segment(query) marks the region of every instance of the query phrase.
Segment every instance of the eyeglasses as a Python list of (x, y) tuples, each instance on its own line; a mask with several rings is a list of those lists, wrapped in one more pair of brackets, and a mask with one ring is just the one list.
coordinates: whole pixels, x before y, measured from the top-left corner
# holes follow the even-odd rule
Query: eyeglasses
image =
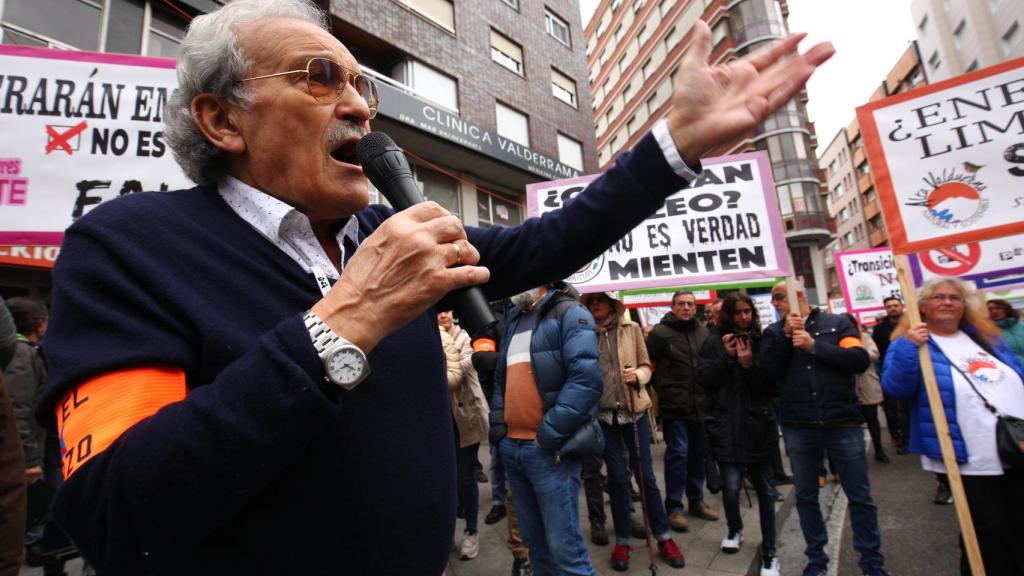
[(267, 75), (245, 78), (237, 81), (243, 82), (293, 74), (306, 74), (305, 81), (307, 92), (317, 101), (324, 104), (330, 104), (339, 100), (343, 94), (347, 86), (351, 85), (364, 100), (367, 104), (370, 112), (370, 120), (376, 116), (379, 101), (377, 87), (374, 81), (365, 75), (352, 71), (333, 61), (325, 58), (313, 57), (307, 63), (305, 69), (288, 71)]
[(788, 296), (784, 293), (775, 293), (771, 295), (771, 300), (774, 302), (785, 300)]
[(927, 298), (930, 300), (933, 300), (945, 302), (949, 302), (955, 304), (959, 303), (963, 303), (964, 299), (960, 296), (955, 294), (935, 294)]

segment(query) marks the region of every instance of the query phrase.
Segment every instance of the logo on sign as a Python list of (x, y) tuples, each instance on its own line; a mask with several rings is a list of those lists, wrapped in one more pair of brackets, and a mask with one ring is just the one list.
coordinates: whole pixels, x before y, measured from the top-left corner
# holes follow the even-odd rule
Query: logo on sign
[(933, 224), (941, 228), (966, 228), (977, 222), (988, 209), (989, 201), (980, 195), (987, 187), (974, 175), (983, 167), (964, 162), (965, 171), (944, 170), (939, 177), (929, 172), (928, 177), (924, 179), (926, 186), (918, 190), (905, 205), (925, 207), (925, 217)]
[(591, 280), (597, 276), (603, 268), (605, 257), (601, 255), (578, 270), (566, 279), (566, 282), (573, 284), (585, 283)]
[(855, 299), (857, 303), (864, 302), (870, 302), (875, 299), (874, 294), (870, 286), (866, 285), (858, 285), (855, 289)]

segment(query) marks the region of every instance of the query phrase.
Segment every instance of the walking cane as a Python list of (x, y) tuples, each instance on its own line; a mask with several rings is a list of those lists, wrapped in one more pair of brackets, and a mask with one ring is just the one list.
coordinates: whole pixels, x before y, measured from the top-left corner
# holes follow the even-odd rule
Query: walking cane
[[(633, 408), (630, 392), (627, 387), (625, 391), (626, 404), (630, 412), (634, 438), (636, 457), (636, 467), (639, 474), (638, 483), (640, 487), (642, 515), (644, 520), (645, 532), (649, 558), (649, 569), (652, 576), (656, 576), (657, 570), (654, 557), (652, 537), (649, 515), (646, 498), (646, 488), (645, 477), (640, 449), (640, 440), (637, 421), (637, 416)], [(625, 364), (624, 368), (631, 368), (631, 364)], [(638, 389), (639, 391), (639, 382), (637, 382)], [(628, 384), (622, 383), (628, 387)]]

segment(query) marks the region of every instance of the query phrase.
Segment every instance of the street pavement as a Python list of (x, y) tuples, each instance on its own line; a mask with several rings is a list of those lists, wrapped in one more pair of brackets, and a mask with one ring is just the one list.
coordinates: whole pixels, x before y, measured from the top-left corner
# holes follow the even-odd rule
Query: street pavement
[[(869, 452), (872, 492), (877, 505), (887, 570), (894, 576), (942, 576), (958, 574), (958, 529), (953, 506), (936, 506), (931, 500), (935, 486), (934, 476), (921, 470), (918, 455), (896, 456), (894, 449), (889, 449), (893, 464), (884, 465), (873, 462), (873, 453)], [(745, 540), (738, 554), (721, 554), (719, 546), (726, 529), (720, 495), (706, 494), (706, 501), (723, 517), (714, 523), (690, 517), (690, 531), (672, 534), (686, 556), (686, 568), (676, 570), (666, 564), (655, 554), (655, 567), (659, 576), (734, 576), (758, 573), (759, 526), (756, 496), (751, 490), (751, 505), (741, 493)], [(482, 521), (491, 507), (491, 483), (480, 484), (480, 511), (479, 520), (480, 554), (475, 560), (461, 561), (456, 550), (451, 553), (447, 576), (508, 576), (513, 559), (505, 544), (507, 537), (507, 519), (488, 526)], [(830, 481), (821, 492), (820, 498), (829, 529), (829, 554), (832, 559), (829, 576), (858, 576), (857, 554), (853, 548), (845, 499), (837, 485)], [(778, 531), (777, 548), (784, 576), (799, 576), (804, 568), (803, 544), (791, 486), (781, 486), (786, 501), (775, 504)], [(629, 572), (614, 572), (609, 564), (612, 545), (595, 546), (586, 538), (588, 550), (597, 573), (602, 576), (622, 574), (629, 576), (651, 575), (646, 544), (636, 539)], [(663, 488), (663, 442), (651, 446), (659, 487)], [(579, 506), (583, 534), (589, 537), (589, 523), (581, 489)], [(79, 576), (82, 570), (80, 559), (67, 565), (68, 576)], [(489, 448), (483, 443), (478, 453), (486, 470), (489, 465)], [(460, 545), (464, 523), (461, 519), (457, 521), (453, 542)], [(42, 569), (24, 567), (18, 576), (42, 576)], [(609, 510), (608, 531), (613, 531)]]

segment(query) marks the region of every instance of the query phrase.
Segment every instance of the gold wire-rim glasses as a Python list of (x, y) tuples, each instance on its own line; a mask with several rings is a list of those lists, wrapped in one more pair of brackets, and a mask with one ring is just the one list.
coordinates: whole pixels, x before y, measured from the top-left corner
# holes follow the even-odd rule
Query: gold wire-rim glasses
[[(331, 104), (338, 101), (342, 96), (347, 86), (352, 86), (367, 104), (370, 112), (370, 120), (376, 116), (379, 101), (376, 83), (370, 77), (350, 69), (332, 60), (322, 57), (313, 57), (308, 60), (304, 69), (292, 70), (271, 74), (244, 78), (236, 81), (240, 83), (250, 81), (294, 74), (305, 74), (305, 83), (307, 91), (316, 101), (325, 104)], [(322, 80), (315, 79), (322, 76)]]

